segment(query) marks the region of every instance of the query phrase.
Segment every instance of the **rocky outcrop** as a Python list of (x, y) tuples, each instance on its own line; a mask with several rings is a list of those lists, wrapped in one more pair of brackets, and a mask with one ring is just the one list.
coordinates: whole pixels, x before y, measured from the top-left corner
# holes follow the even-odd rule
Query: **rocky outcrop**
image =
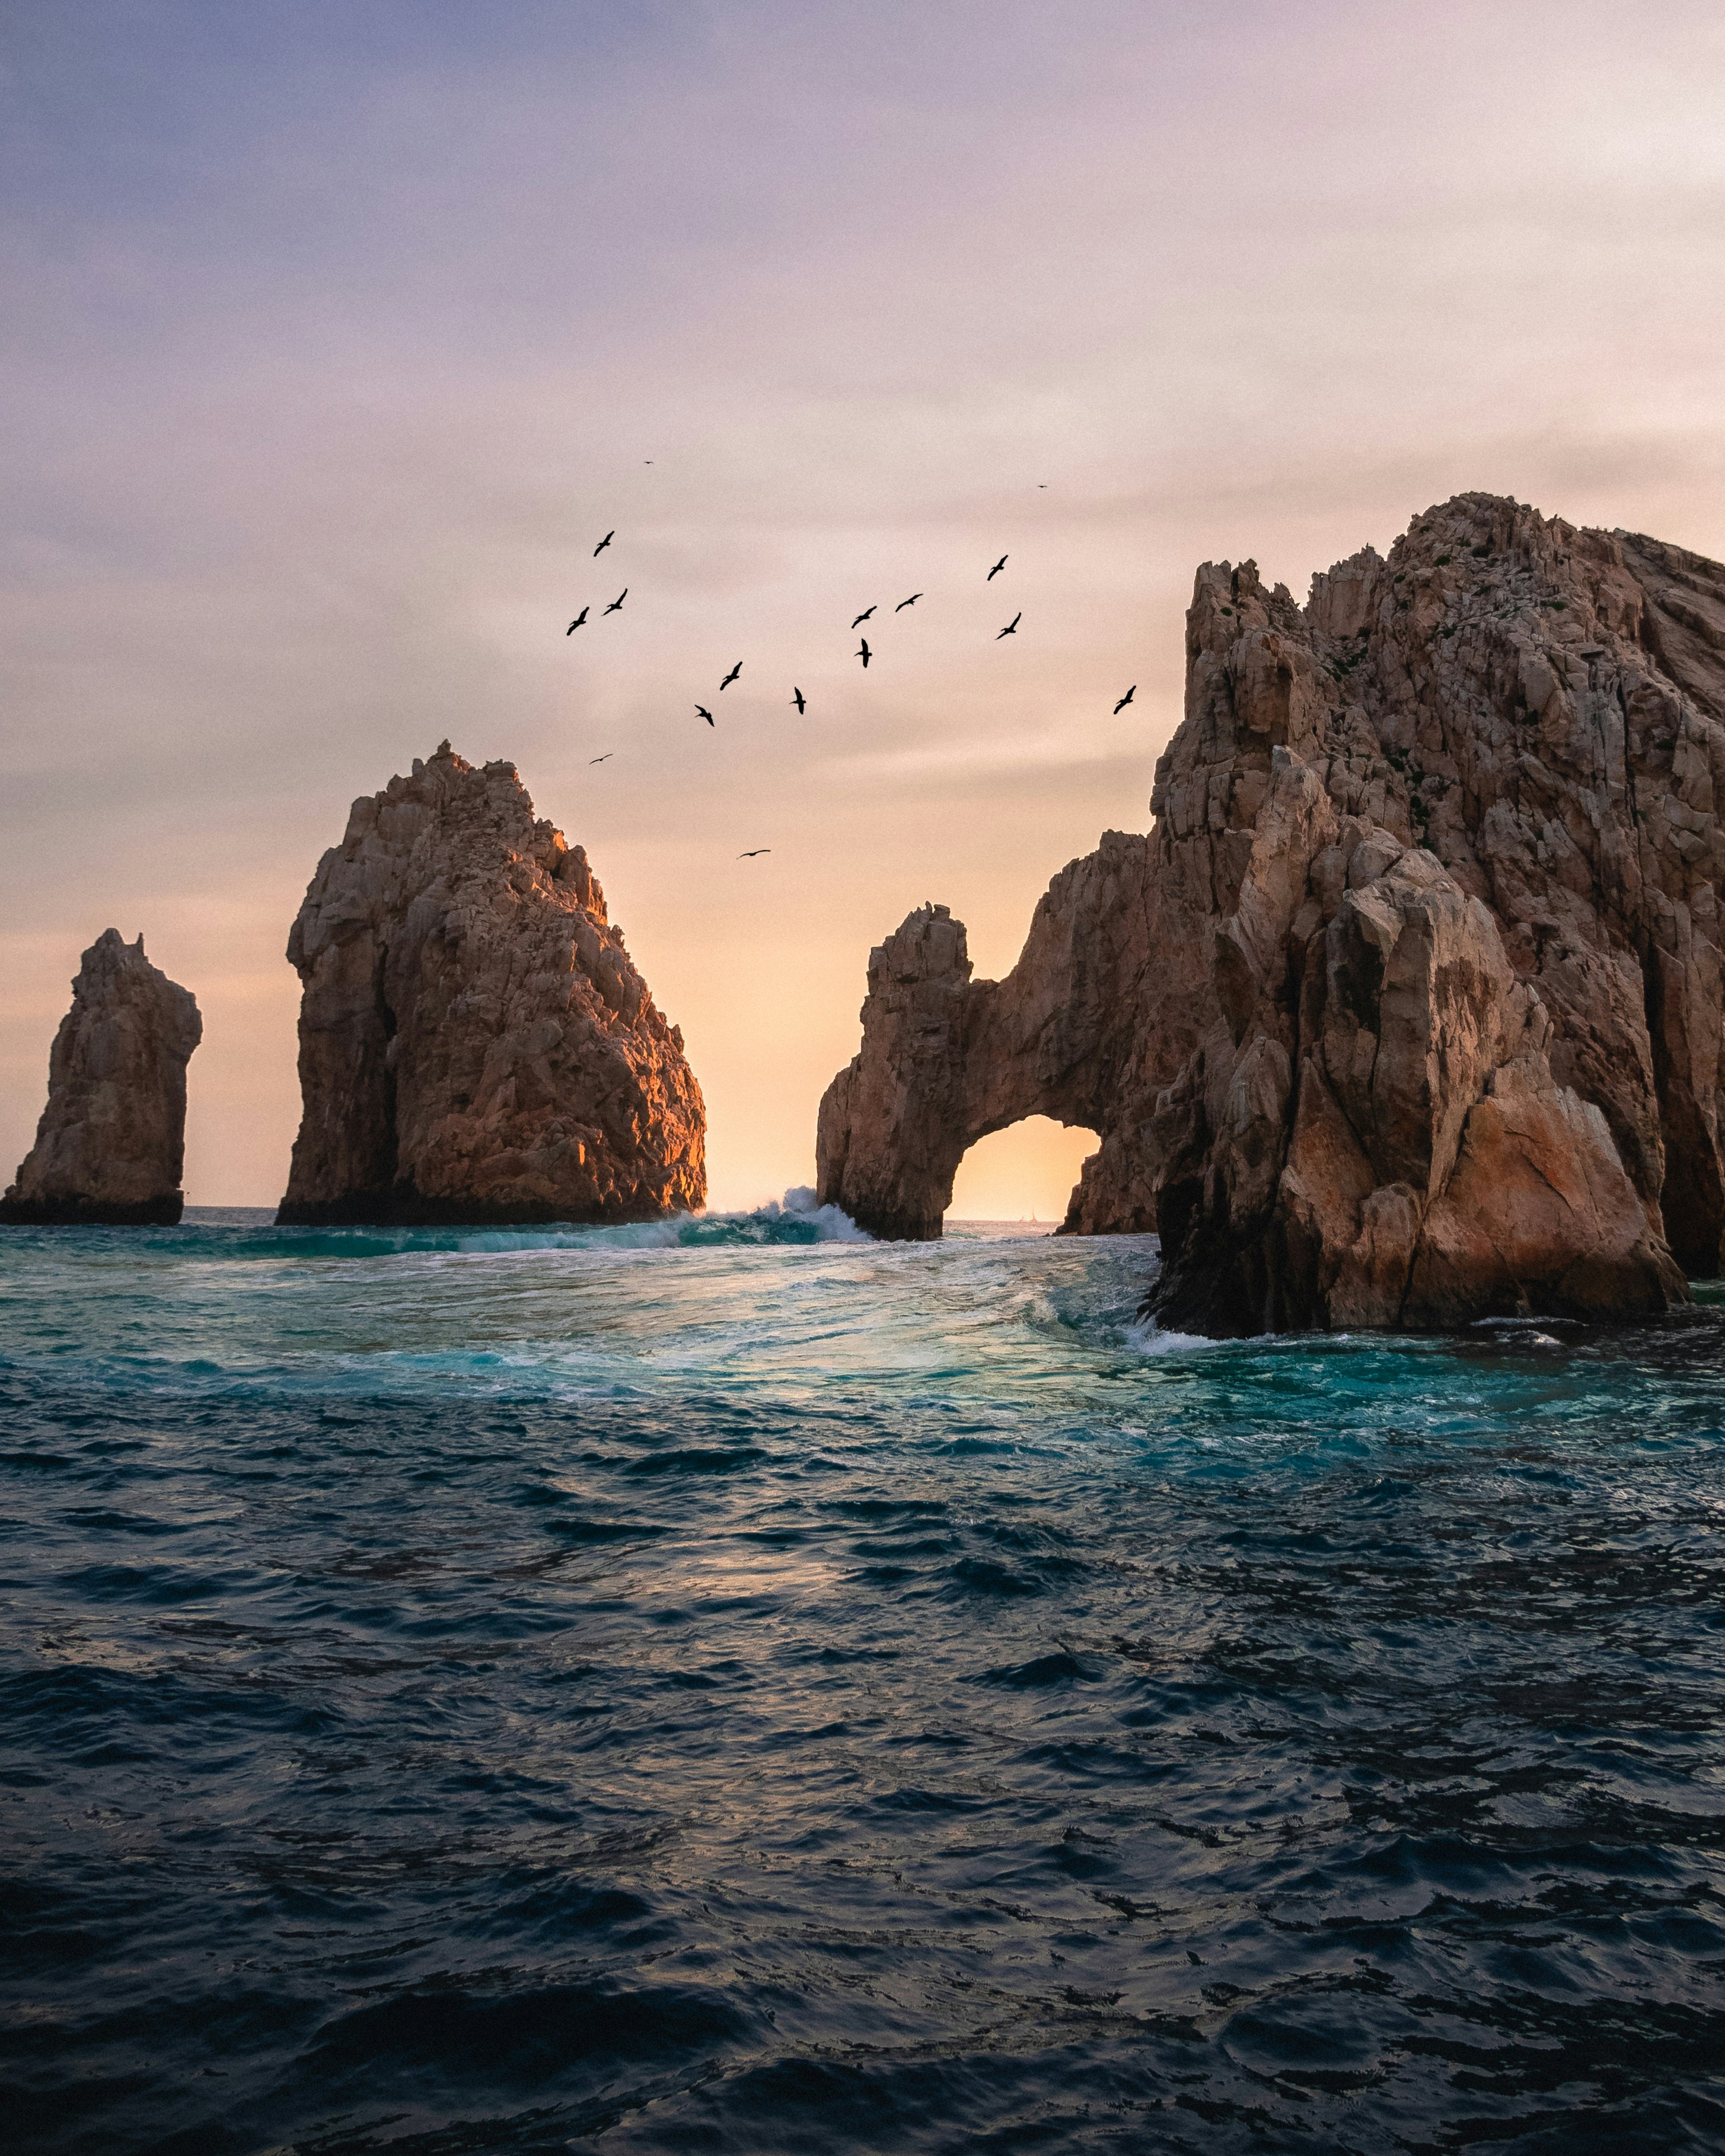
[(284, 1224), (624, 1222), (652, 1218), (705, 1204), (705, 1107), (678, 1029), (664, 1020), (629, 956), (583, 852), (536, 814), (513, 764), (470, 765), (444, 743), (432, 757), (353, 805), (342, 844), (323, 855), (293, 928), (287, 952), (304, 984), (299, 1034), (303, 1118), (278, 1219)]
[(1514, 503), (1476, 494), (1428, 511), (1382, 560), (1370, 548), (1316, 579), (1304, 608), (1245, 564), (1201, 568), (1188, 620), (1187, 714), (1158, 767), (1149, 837), (1111, 835), (1050, 887), (1017, 968), (999, 984), (970, 982), (958, 924), (916, 915), (872, 958), (861, 1053), (822, 1103), (820, 1197), (870, 1209), (883, 1233), (934, 1234), (957, 1158), (1000, 1106), (1086, 1123), (1102, 1135), (1066, 1218), (1069, 1230), (1159, 1225), (1164, 1263), (1152, 1301), (1165, 1323), (1220, 1334), (1312, 1327), (1443, 1327), (1516, 1310), (1573, 1317), (1658, 1310), (1725, 1264), (1725, 983), (1718, 900), (1725, 860), (1725, 569), (1656, 541), (1575, 528)]
[(973, 982), (963, 927), (942, 906), (922, 908), (870, 954), (861, 1052), (830, 1086), (819, 1107), (817, 1147), (819, 1202), (837, 1204), (871, 1234), (901, 1240), (937, 1239), (958, 1162), (976, 1139), (1035, 1113), (1103, 1133), (1101, 1152), (1087, 1164), (1067, 1225), (1090, 1233), (1153, 1226), (1154, 1193), (1122, 1131), (1117, 1106), (1132, 1093), (1142, 1055), (1136, 1010), (1118, 984), (1143, 973), (1149, 855), (1143, 839), (1108, 833), (1096, 853), (1063, 870), (1038, 906), (1023, 957), (1005, 982)]
[(202, 1020), (193, 993), (172, 982), (146, 958), (141, 936), (131, 946), (111, 927), (84, 952), (69, 1011), (60, 1024), (50, 1055), (48, 1099), (33, 1147), (0, 1203), (0, 1222), (18, 1225), (100, 1224), (175, 1224), (181, 1219), (187, 1065), (202, 1036)]

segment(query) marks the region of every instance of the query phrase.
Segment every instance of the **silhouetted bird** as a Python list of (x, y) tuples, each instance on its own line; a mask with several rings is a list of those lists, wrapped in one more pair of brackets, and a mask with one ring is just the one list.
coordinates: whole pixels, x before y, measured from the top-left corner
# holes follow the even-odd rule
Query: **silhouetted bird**
[(761, 848), (741, 853), (737, 858), (741, 859), (755, 858), (771, 852), (772, 848)]
[(615, 752), (608, 752), (603, 755), (589, 760), (590, 765), (598, 764), (608, 760), (614, 755)]
[(584, 606), (578, 616), (570, 623), (566, 632), (566, 636), (573, 633), (573, 631), (586, 622), (589, 609)]
[(606, 607), (603, 610), (604, 615), (620, 609), (626, 597), (629, 588), (624, 588), (624, 591), (619, 594), (617, 599)]
[(872, 606), (855, 619), (851, 625), (854, 629), (870, 619), (876, 609), (875, 606)]
[(871, 657), (870, 649), (865, 637), (861, 641), (858, 655), (860, 659), (865, 670)]
[(721, 691), (738, 678), (741, 672), (741, 661), (735, 664), (731, 670), (724, 678), (719, 685)]
[(799, 688), (793, 686), (793, 704), (801, 716), (806, 710), (806, 700)]
[(1022, 618), (1022, 610), (1014, 617), (1014, 620), (997, 634), (997, 639), (1015, 633), (1019, 623)]
[(704, 718), (710, 726), (714, 726), (715, 722), (711, 712), (706, 708), (697, 704), (696, 707), (698, 715)]
[(923, 594), (920, 592), (911, 595), (904, 601), (898, 603), (895, 608), (895, 612), (901, 611), (915, 604)]
[(1136, 685), (1132, 685), (1125, 694), (1117, 703), (1113, 708), (1113, 714), (1117, 715), (1124, 708), (1132, 701), (1135, 693)]
[(610, 545), (614, 536), (614, 529), (607, 533), (593, 551), (595, 558)]
[(998, 562), (990, 570), (985, 578), (985, 581), (991, 581), (993, 577), (1003, 571), (1009, 557), (1004, 553)]

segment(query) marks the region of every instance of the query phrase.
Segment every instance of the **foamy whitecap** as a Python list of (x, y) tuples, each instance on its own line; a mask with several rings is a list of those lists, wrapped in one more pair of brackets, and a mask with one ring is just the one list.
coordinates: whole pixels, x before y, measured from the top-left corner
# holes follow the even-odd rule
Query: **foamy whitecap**
[(1202, 1350), (1210, 1350), (1235, 1343), (1211, 1337), (1164, 1330), (1153, 1319), (1142, 1319), (1127, 1327), (1122, 1335), (1126, 1344), (1135, 1351), (1149, 1356)]

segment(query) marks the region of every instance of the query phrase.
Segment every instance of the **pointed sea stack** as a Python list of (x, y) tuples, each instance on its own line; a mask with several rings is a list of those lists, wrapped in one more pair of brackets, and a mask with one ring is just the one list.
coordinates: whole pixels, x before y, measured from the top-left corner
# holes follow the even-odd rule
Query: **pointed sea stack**
[(1334, 1327), (1447, 1328), (1503, 1314), (1603, 1319), (1660, 1312), (1725, 1262), (1725, 567), (1640, 535), (1578, 528), (1508, 500), (1471, 493), (1419, 516), (1385, 560), (1369, 547), (1317, 578), (1303, 608), (1247, 563), (1204, 565), (1188, 616), (1185, 716), (1158, 765), (1148, 835), (1112, 834), (1053, 880), (1014, 970), (1001, 983), (972, 981), (960, 925), (937, 911), (914, 916), (872, 955), (861, 1051), (821, 1104), (818, 1194), (886, 1235), (937, 1235), (957, 1160), (978, 1136), (1038, 1111), (1100, 1132), (1065, 1219), (1068, 1232), (1158, 1228), (1163, 1261), (1150, 1306), (1165, 1325), (1216, 1336)]
[(141, 936), (131, 946), (111, 927), (84, 952), (69, 1011), (60, 1024), (50, 1055), (48, 1099), (33, 1147), (0, 1204), (0, 1223), (14, 1225), (175, 1225), (182, 1217), (187, 1064), (202, 1037), (202, 1022), (194, 997), (147, 961)]
[(342, 844), (323, 855), (292, 931), (287, 952), (304, 985), (299, 1032), (303, 1118), (278, 1219), (282, 1224), (515, 1224), (639, 1222), (705, 1204), (705, 1106), (678, 1029), (664, 1020), (628, 954), (583, 852), (536, 813), (512, 763), (473, 767), (444, 743), (430, 759), (353, 805)]

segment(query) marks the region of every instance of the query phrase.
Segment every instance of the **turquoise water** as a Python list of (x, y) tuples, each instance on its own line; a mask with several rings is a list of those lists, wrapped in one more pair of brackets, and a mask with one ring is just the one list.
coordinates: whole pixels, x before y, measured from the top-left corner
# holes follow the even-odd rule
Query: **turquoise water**
[(1725, 1306), (1625, 1331), (1501, 1325), (1451, 1341), (1169, 1341), (1133, 1323), (1155, 1245), (972, 1229), (932, 1247), (872, 1245), (831, 1214), (768, 1212), (619, 1231), (276, 1231), (262, 1215), (204, 1213), (178, 1230), (0, 1233), (4, 1598), (0, 1603), (1, 2032), (11, 2130), (53, 2151), (666, 2150), (1667, 2150), (1724, 2148)]

